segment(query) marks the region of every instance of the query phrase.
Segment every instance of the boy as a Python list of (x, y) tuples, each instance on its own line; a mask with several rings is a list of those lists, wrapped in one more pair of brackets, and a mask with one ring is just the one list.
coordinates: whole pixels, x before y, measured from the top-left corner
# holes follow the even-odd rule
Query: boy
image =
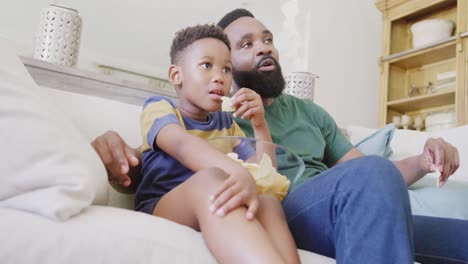
[[(143, 179), (137, 190), (135, 201), (137, 210), (165, 218), (201, 231), (209, 249), (220, 263), (299, 263), (296, 247), (285, 220), (281, 205), (277, 199), (270, 195), (257, 195), (255, 182), (251, 174), (243, 167), (208, 144), (207, 139), (222, 136), (245, 136), (230, 115), (219, 111), (222, 102), (221, 98), (229, 93), (232, 81), (229, 41), (220, 28), (213, 25), (203, 25), (187, 28), (177, 33), (171, 47), (171, 65), (169, 69), (169, 80), (174, 86), (180, 100), (176, 107), (169, 99), (161, 97), (151, 97), (145, 103), (141, 118), (143, 143), (142, 165)], [(250, 120), (255, 134), (256, 139), (271, 142), (271, 137), (264, 115), (263, 105), (259, 95), (248, 89), (242, 89), (235, 95), (244, 101), (234, 114)], [(224, 204), (219, 208), (213, 201)]]

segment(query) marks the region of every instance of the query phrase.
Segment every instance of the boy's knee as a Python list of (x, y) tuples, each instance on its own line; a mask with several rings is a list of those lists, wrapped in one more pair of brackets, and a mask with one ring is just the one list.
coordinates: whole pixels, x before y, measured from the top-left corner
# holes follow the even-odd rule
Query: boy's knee
[(283, 208), (281, 202), (275, 197), (273, 195), (269, 195), (263, 194), (264, 195), (259, 195), (260, 205), (261, 209), (263, 209), (270, 212), (281, 212), (282, 214)]

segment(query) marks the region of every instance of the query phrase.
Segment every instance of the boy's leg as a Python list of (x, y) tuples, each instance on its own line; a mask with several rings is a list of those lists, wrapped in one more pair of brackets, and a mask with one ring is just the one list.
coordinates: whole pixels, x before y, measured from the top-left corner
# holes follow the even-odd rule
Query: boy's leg
[(219, 169), (212, 168), (200, 171), (178, 186), (165, 195), (158, 203), (153, 213), (154, 214), (201, 231), (208, 247), (219, 263), (284, 263), (281, 256), (277, 253), (265, 230), (257, 220), (250, 221), (246, 219), (246, 214), (247, 210), (244, 206), (234, 210), (222, 217), (216, 215), (209, 211), (210, 202), (209, 197), (228, 176), (225, 172)]
[(455, 219), (420, 216), (413, 216), (415, 244), (416, 261), (427, 264), (451, 264), (468, 263), (468, 221), (464, 220)]
[(257, 218), (268, 233), (269, 237), (275, 248), (282, 256), (286, 263), (300, 263), (297, 248), (289, 229), (280, 201), (272, 195), (259, 195), (260, 205), (259, 210), (257, 213)]
[(342, 163), (305, 182), (291, 192), (283, 201), (283, 205), (289, 226), (299, 248), (305, 249), (337, 259), (337, 263), (397, 263), (401, 264), (413, 262), (412, 220), (409, 203), (407, 188), (398, 169), (388, 160), (372, 156), (367, 156)]

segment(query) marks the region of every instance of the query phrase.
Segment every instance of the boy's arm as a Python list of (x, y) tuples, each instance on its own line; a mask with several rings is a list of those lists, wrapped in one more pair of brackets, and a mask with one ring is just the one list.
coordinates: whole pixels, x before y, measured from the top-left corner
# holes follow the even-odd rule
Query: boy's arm
[(255, 182), (251, 174), (243, 167), (234, 161), (226, 155), (212, 146), (206, 141), (200, 138), (190, 134), (178, 124), (169, 124), (160, 129), (155, 140), (157, 147), (161, 149), (179, 161), (186, 167), (194, 171), (198, 171), (205, 168), (212, 167), (217, 167), (222, 169), (230, 175), (221, 185), (218, 190), (222, 190), (216, 200), (212, 197), (213, 205), (209, 208), (213, 213), (215, 210), (218, 215), (223, 216), (233, 209), (238, 207), (244, 205), (248, 208), (245, 216), (249, 219), (253, 219), (258, 209), (259, 204)]
[(238, 106), (237, 110), (234, 112), (233, 116), (236, 117), (240, 115), (242, 119), (249, 119), (252, 125), (255, 138), (257, 140), (256, 149), (257, 162), (260, 161), (264, 153), (269, 155), (276, 168), (276, 148), (274, 144), (270, 144), (272, 141), (271, 135), (265, 116), (263, 102), (260, 96), (252, 90), (247, 88), (243, 88), (238, 90), (232, 99), (233, 104)]
[(246, 88), (242, 88), (235, 93), (232, 99), (232, 104), (238, 108), (233, 114), (234, 117), (241, 116), (242, 119), (246, 119), (250, 120), (254, 133), (256, 140), (260, 140), (272, 142), (271, 136), (265, 117), (264, 108), (263, 103), (261, 97), (257, 93), (250, 89)]
[(217, 167), (222, 169), (229, 174), (239, 173), (242, 167), (226, 155), (212, 146), (205, 140), (190, 134), (182, 127), (178, 124), (168, 124), (160, 130), (155, 140), (156, 146), (161, 149), (180, 162), (186, 167), (195, 172), (208, 167)]

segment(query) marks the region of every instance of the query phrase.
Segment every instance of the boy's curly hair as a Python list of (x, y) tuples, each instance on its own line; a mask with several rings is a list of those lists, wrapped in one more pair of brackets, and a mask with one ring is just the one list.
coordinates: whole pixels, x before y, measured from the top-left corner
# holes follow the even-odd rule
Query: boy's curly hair
[(245, 9), (236, 9), (228, 13), (223, 17), (220, 20), (217, 24), (220, 27), (224, 30), (227, 26), (228, 26), (234, 21), (242, 17), (250, 17), (254, 18), (254, 15), (249, 11)]
[(171, 64), (177, 63), (179, 53), (183, 51), (187, 47), (196, 41), (202, 39), (208, 38), (212, 38), (217, 39), (223, 42), (227, 46), (230, 52), (230, 43), (228, 38), (220, 27), (210, 24), (206, 24), (204, 25), (199, 25), (188, 27), (177, 32), (176, 33), (171, 46), (170, 52), (170, 56)]

